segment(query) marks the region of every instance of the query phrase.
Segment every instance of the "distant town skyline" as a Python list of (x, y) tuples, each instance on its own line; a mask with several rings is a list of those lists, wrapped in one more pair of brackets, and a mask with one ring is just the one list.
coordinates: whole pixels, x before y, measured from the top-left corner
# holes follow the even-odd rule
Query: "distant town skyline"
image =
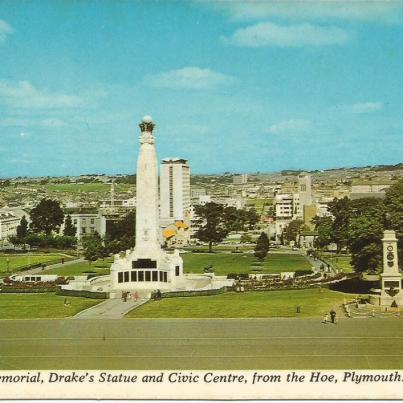
[(144, 115), (150, 114), (156, 123), (157, 151), (160, 158), (177, 157), (188, 159), (193, 174), (276, 172), (283, 170), (316, 170), (374, 165), (393, 165), (402, 161), (403, 113), (401, 67), (403, 63), (403, 2), (308, 2), (216, 2), (199, 0), (170, 2), (153, 1), (117, 2), (109, 0), (72, 2), (41, 0), (20, 3), (10, 0), (0, 2), (0, 139), (1, 177), (34, 176), (71, 176), (90, 173), (134, 174), (138, 149), (139, 123)]

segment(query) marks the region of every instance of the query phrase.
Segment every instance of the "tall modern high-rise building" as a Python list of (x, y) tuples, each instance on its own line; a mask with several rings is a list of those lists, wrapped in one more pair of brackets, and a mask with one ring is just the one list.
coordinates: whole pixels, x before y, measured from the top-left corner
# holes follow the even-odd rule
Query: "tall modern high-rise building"
[(160, 223), (163, 228), (177, 221), (186, 221), (190, 210), (191, 201), (190, 186), (190, 168), (187, 160), (180, 158), (167, 158), (162, 160), (160, 172)]

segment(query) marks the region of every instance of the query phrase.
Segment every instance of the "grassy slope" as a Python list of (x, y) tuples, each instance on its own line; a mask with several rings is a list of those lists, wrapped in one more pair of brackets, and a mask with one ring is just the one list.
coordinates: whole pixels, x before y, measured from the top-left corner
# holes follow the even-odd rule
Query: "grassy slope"
[[(110, 184), (98, 183), (91, 183), (77, 184), (73, 183), (71, 184), (48, 184), (44, 186), (47, 191), (56, 192), (72, 193), (89, 192), (106, 192), (110, 191)], [(118, 191), (126, 191), (134, 188), (134, 185), (124, 184), (119, 184), (116, 186)]]
[(90, 307), (102, 301), (93, 299), (74, 297), (67, 297), (67, 301), (71, 304), (65, 307), (64, 303), (65, 297), (56, 295), (52, 293), (47, 293), (43, 294), (0, 294), (0, 319), (21, 319), (44, 318), (62, 318), (72, 316), (80, 311)]
[(332, 264), (335, 268), (340, 269), (347, 273), (351, 273), (354, 271), (350, 263), (351, 259), (351, 256), (342, 255), (338, 255), (326, 254), (324, 256), (327, 261)]
[(7, 270), (7, 258), (10, 262), (10, 271), (13, 271), (18, 268), (24, 266), (31, 264), (42, 263), (50, 263), (54, 261), (60, 260), (62, 256), (55, 254), (31, 255), (26, 254), (22, 255), (4, 255), (0, 256), (0, 273), (5, 273)]
[[(202, 273), (203, 269), (211, 264), (214, 266), (216, 275), (224, 275), (228, 273), (253, 273), (251, 270), (251, 264), (255, 259), (252, 254), (189, 254), (183, 254), (185, 272)], [(294, 271), (300, 269), (310, 269), (311, 266), (304, 256), (296, 254), (282, 254), (269, 253), (264, 262), (262, 269), (262, 273), (278, 273), (288, 271)]]
[[(351, 299), (351, 295), (322, 289), (309, 289), (305, 290), (277, 291), (264, 292), (228, 293), (214, 296), (169, 298), (158, 301), (152, 301), (130, 312), (127, 316), (133, 318), (248, 318), (271, 317), (320, 317), (326, 312), (341, 305), (345, 298)], [(301, 313), (296, 313), (296, 306), (301, 306)]]
[(57, 274), (61, 276), (76, 276), (81, 275), (85, 272), (95, 272), (100, 275), (109, 274), (110, 270), (109, 271), (110, 264), (111, 266), (112, 259), (108, 258), (110, 259), (100, 260), (94, 262), (90, 265), (86, 262), (81, 262), (64, 266), (59, 267), (49, 270), (44, 273), (49, 274)]

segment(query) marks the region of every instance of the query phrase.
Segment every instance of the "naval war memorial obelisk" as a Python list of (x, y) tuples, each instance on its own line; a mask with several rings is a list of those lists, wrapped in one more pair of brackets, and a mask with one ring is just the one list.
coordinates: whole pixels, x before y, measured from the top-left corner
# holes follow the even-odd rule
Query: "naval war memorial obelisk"
[(134, 250), (128, 250), (123, 254), (117, 254), (111, 267), (111, 290), (118, 291), (150, 291), (158, 289), (165, 290), (172, 290), (177, 288), (183, 276), (183, 261), (176, 249), (172, 254), (162, 249), (160, 244), (159, 209), (158, 164), (153, 131), (155, 126), (150, 116), (145, 116), (139, 126), (141, 131), (140, 140), (140, 148), (137, 162), (136, 183), (136, 242)]

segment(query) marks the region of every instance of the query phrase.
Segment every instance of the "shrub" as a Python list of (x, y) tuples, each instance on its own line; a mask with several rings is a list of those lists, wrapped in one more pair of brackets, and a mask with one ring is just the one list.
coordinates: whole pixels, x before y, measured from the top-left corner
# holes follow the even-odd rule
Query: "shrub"
[(249, 274), (247, 273), (228, 273), (227, 275), (227, 279), (247, 279), (249, 278)]

